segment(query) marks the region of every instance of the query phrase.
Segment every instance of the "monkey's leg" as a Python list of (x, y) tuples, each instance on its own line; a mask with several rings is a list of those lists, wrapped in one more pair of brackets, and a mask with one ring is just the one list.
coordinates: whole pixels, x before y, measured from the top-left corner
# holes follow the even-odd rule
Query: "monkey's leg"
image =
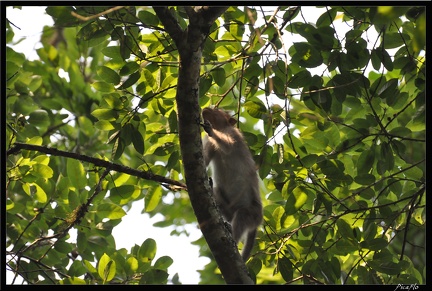
[(256, 218), (251, 214), (250, 209), (244, 208), (240, 208), (235, 213), (232, 221), (233, 237), (237, 244), (239, 243), (243, 236), (245, 236), (244, 247), (243, 246), (242, 257), (245, 262), (249, 257), (255, 242), (256, 230), (257, 227), (255, 223)]

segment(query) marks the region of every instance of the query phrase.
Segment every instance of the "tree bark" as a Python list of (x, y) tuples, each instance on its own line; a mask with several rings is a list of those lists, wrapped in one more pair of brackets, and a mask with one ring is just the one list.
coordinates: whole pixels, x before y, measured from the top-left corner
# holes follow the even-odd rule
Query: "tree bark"
[(203, 157), (203, 149), (201, 137), (201, 109), (198, 102), (201, 61), (202, 57), (202, 49), (211, 25), (228, 7), (220, 7), (194, 6), (196, 7), (184, 7), (189, 19), (189, 24), (186, 30), (181, 29), (168, 7), (153, 7), (157, 15), (163, 24), (165, 29), (174, 41), (178, 49), (180, 57), (180, 65), (176, 98), (177, 104), (180, 146), (184, 168), (185, 179), (190, 199), (202, 233), (213, 254), (226, 283), (231, 284), (254, 284), (239, 253), (236, 245), (225, 225), (212, 196), (212, 190), (209, 184)]

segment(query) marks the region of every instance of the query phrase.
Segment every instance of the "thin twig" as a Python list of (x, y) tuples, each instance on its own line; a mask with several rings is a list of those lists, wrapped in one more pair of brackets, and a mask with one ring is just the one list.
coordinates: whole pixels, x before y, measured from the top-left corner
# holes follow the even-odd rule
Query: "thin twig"
[(85, 17), (76, 13), (77, 12), (72, 11), (71, 14), (73, 16), (84, 22), (92, 19), (97, 18), (103, 15), (108, 14), (120, 9), (124, 8), (126, 6), (116, 6), (114, 7), (97, 14), (90, 16)]

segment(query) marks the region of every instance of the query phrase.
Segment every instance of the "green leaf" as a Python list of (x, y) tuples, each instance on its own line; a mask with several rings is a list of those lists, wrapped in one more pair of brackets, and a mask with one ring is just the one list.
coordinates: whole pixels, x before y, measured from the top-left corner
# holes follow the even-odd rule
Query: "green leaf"
[(138, 64), (135, 62), (128, 62), (121, 68), (119, 73), (121, 77), (122, 76), (130, 75), (135, 72), (140, 68), (139, 64)]
[(101, 79), (105, 82), (110, 83), (116, 85), (120, 82), (120, 76), (113, 70), (112, 69), (105, 66), (102, 66), (98, 68), (97, 73)]
[(125, 89), (130, 87), (136, 83), (140, 77), (141, 75), (139, 71), (137, 71), (129, 76), (127, 80), (118, 88), (121, 89)]
[(199, 91), (200, 97), (204, 96), (205, 95), (212, 85), (212, 77), (210, 76), (205, 76), (207, 77), (200, 78), (199, 87)]
[(143, 72), (142, 70), (145, 79), (147, 82), (148, 87), (153, 88), (155, 86), (156, 82), (156, 81), (152, 73), (153, 72), (151, 72), (147, 69), (143, 69)]
[(285, 211), (283, 207), (281, 206), (279, 206), (275, 208), (272, 213), (272, 216), (275, 222), (275, 226), (274, 224), (273, 226), (276, 231), (280, 231), (281, 229), (281, 221), (284, 215), (285, 215)]
[(154, 14), (151, 12), (147, 10), (146, 10), (139, 11), (138, 16), (138, 17), (142, 23), (143, 24), (147, 26), (158, 26), (159, 22), (159, 18)]
[[(93, 21), (82, 27), (78, 33), (77, 34), (77, 38), (87, 41), (94, 40), (108, 35), (109, 31), (106, 30), (107, 26), (103, 25), (107, 22), (101, 21), (95, 22)], [(93, 46), (91, 45), (89, 44), (89, 46)]]
[(316, 21), (316, 26), (318, 27), (322, 26), (323, 27), (327, 27), (331, 25), (337, 14), (338, 10), (334, 8), (331, 8), (323, 13)]
[(47, 201), (47, 196), (46, 192), (37, 184), (33, 183), (31, 185), (35, 187), (36, 188), (35, 195), (36, 200), (41, 203), (46, 203)]
[(145, 197), (145, 205), (144, 209), (146, 212), (150, 212), (154, 210), (161, 200), (162, 194), (163, 194), (162, 191), (161, 187), (158, 185), (157, 186), (153, 186), (149, 188), (147, 193)]
[(130, 35), (127, 35), (120, 39), (120, 51), (121, 57), (124, 61), (125, 60), (129, 59), (135, 45), (136, 45)]
[(374, 251), (378, 251), (387, 247), (388, 245), (388, 241), (382, 238), (372, 238), (374, 239), (362, 241), (361, 244), (360, 244), (362, 248), (365, 248)]
[(267, 110), (264, 104), (260, 101), (247, 101), (243, 106), (249, 114), (250, 116), (261, 119), (263, 115), (267, 113)]
[(173, 259), (171, 257), (167, 256), (163, 256), (158, 259), (157, 260), (154, 265), (154, 268), (161, 269), (161, 270), (165, 270), (172, 265), (173, 261)]
[(418, 167), (413, 167), (411, 168), (406, 170), (404, 173), (405, 174), (407, 178), (413, 179), (417, 179), (416, 180), (424, 178), (423, 170)]
[(405, 43), (410, 41), (410, 37), (409, 34), (398, 32), (387, 32), (383, 37), (383, 45), (385, 49), (392, 49), (397, 48), (404, 45)]
[(89, 272), (93, 274), (96, 274), (97, 272), (96, 268), (87, 260), (84, 259), (84, 261), (83, 259), (84, 265)]
[(253, 76), (248, 82), (245, 88), (244, 93), (245, 96), (250, 97), (254, 96), (259, 88), (259, 79), (257, 76)]
[(27, 141), (26, 140), (26, 144), (41, 145), (42, 145), (43, 140), (42, 139), (40, 136), (33, 136), (32, 138)]
[(394, 96), (398, 94), (398, 90), (397, 88), (399, 80), (395, 78), (390, 80), (388, 80), (382, 87), (381, 86), (377, 92), (378, 96), (383, 99), (390, 99), (394, 97)]
[(50, 120), (48, 114), (46, 110), (36, 110), (31, 113), (28, 120), (29, 124), (40, 127), (46, 127), (50, 125)]
[(360, 155), (357, 162), (357, 170), (359, 174), (364, 174), (368, 173), (371, 169), (374, 163), (375, 159), (375, 153), (374, 149), (365, 149)]
[(100, 130), (107, 131), (109, 131), (115, 129), (115, 128), (111, 122), (107, 120), (100, 120), (95, 123), (94, 122), (94, 127)]
[(87, 184), (86, 173), (84, 168), (80, 161), (73, 159), (68, 159), (67, 162), (67, 177), (68, 177), (70, 181), (72, 186), (79, 190), (83, 189)]
[(306, 194), (305, 189), (302, 188), (304, 187), (297, 187), (291, 192), (293, 193), (288, 194), (288, 198), (285, 207), (285, 211), (287, 215), (291, 215), (295, 213), (306, 203), (308, 195)]
[(92, 87), (98, 91), (103, 92), (111, 92), (115, 91), (114, 85), (105, 82), (97, 81), (92, 84)]
[(141, 133), (138, 129), (134, 128), (131, 136), (133, 145), (136, 151), (142, 155), (144, 154), (145, 148), (144, 143), (144, 139)]
[(100, 258), (98, 266), (98, 273), (99, 275), (102, 279), (104, 284), (109, 281), (111, 281), (114, 277), (116, 273), (116, 264), (105, 252), (101, 258)]
[(285, 257), (283, 257), (278, 260), (278, 268), (280, 272), (281, 275), (286, 282), (290, 282), (293, 278), (293, 265), (289, 259)]
[(137, 258), (140, 262), (147, 263), (151, 262), (154, 258), (157, 250), (156, 241), (150, 238), (145, 240), (139, 249)]
[(15, 204), (13, 201), (9, 200), (7, 200), (6, 203), (6, 210), (7, 212), (12, 209), (14, 208)]
[(346, 255), (350, 253), (358, 250), (358, 247), (354, 240), (350, 240), (343, 238), (336, 242), (335, 247), (336, 248), (332, 249), (333, 252), (338, 255)]
[(125, 184), (114, 188), (110, 191), (110, 198), (113, 203), (121, 205), (128, 201), (132, 198), (138, 196), (141, 191), (140, 191), (139, 187), (134, 185), (129, 184)]
[(64, 241), (57, 241), (55, 245), (54, 246), (55, 250), (56, 250), (62, 253), (67, 254), (73, 251), (73, 246), (70, 244)]
[(59, 281), (59, 284), (62, 285), (86, 285), (87, 282), (83, 279), (73, 276), (72, 277), (66, 278)]
[(389, 134), (394, 135), (400, 138), (403, 137), (410, 137), (412, 133), (410, 129), (406, 127), (402, 126), (400, 127), (396, 127), (390, 130), (389, 133)]
[(311, 154), (301, 158), (301, 162), (302, 161), (304, 167), (309, 168), (313, 166), (316, 162), (318, 157), (316, 154)]
[(338, 228), (338, 231), (341, 236), (345, 238), (355, 239), (355, 238), (353, 234), (353, 230), (349, 224), (343, 219), (342, 220), (341, 218), (337, 220), (336, 224)]
[(112, 159), (115, 160), (119, 159), (122, 155), (125, 149), (125, 144), (122, 138), (121, 139), (117, 133), (115, 138), (112, 149)]
[(76, 10), (72, 7), (68, 6), (48, 6), (45, 11), (49, 15), (51, 15), (54, 20), (56, 25), (59, 25), (59, 27), (63, 27), (74, 26), (74, 25), (79, 23), (79, 20), (71, 14), (71, 12)]
[(122, 60), (122, 57), (120, 53), (120, 46), (109, 46), (104, 48), (103, 48), (101, 52), (106, 56), (115, 60)]
[(394, 67), (392, 60), (388, 52), (387, 51), (382, 49), (383, 48), (380, 48), (372, 50), (372, 55), (371, 55), (373, 63), (375, 63), (374, 67), (377, 71), (380, 67), (377, 62), (378, 59), (384, 66), (388, 71), (392, 71)]
[(306, 70), (302, 70), (294, 75), (289, 81), (288, 83), (288, 87), (293, 89), (302, 88), (310, 85), (310, 84), (312, 77), (310, 72)]
[(378, 272), (379, 272), (390, 275), (397, 275), (408, 268), (409, 267), (409, 263), (405, 261), (401, 261), (397, 263), (391, 261), (377, 260), (371, 260), (373, 261), (368, 261), (368, 265), (373, 269)]
[(113, 220), (119, 219), (123, 217), (126, 213), (120, 206), (110, 203), (102, 203), (104, 204), (99, 204), (96, 209), (97, 209), (96, 213), (98, 217), (102, 218), (100, 219), (107, 218)]
[(129, 257), (126, 261), (125, 267), (125, 271), (127, 275), (131, 276), (132, 275), (137, 271), (138, 267), (138, 260), (134, 257)]
[(54, 172), (51, 167), (48, 166), (43, 164), (36, 164), (32, 166), (33, 172), (32, 170), (32, 174), (34, 174), (39, 177), (43, 178), (48, 179), (52, 177)]
[(95, 109), (91, 114), (95, 117), (100, 120), (113, 121), (115, 121), (118, 117), (118, 111), (112, 109), (102, 108), (98, 108), (100, 109)]
[(382, 160), (385, 166), (385, 169), (389, 171), (390, 171), (394, 168), (395, 164), (394, 155), (389, 143), (387, 142), (383, 142), (381, 145), (380, 151)]
[(354, 178), (354, 181), (359, 184), (362, 185), (370, 185), (374, 183), (376, 179), (374, 175), (365, 173), (367, 174), (360, 174)]
[(144, 274), (141, 278), (139, 284), (141, 285), (154, 284), (158, 284), (165, 283), (168, 277), (168, 273), (166, 271), (157, 269), (152, 269), (148, 271), (144, 273)]
[(225, 84), (226, 78), (225, 70), (221, 68), (216, 68), (218, 69), (213, 70), (211, 74), (212, 74), (213, 78), (217, 85), (221, 87)]
[(322, 64), (323, 59), (319, 51), (306, 42), (300, 42), (298, 43), (294, 43), (289, 49), (289, 53), (292, 58), (292, 62), (298, 63), (300, 66), (308, 68), (313, 68), (318, 66)]

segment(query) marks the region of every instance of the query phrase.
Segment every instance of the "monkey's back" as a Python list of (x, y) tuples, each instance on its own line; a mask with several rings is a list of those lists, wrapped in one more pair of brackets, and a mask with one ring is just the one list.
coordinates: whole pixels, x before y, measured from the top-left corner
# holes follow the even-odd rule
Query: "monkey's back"
[(247, 207), (257, 207), (261, 208), (261, 201), (259, 192), (258, 179), (256, 171), (256, 167), (254, 161), (247, 145), (240, 131), (236, 127), (231, 127), (216, 133), (226, 135), (225, 140), (231, 141), (231, 144), (224, 146), (217, 144), (213, 138), (209, 137), (207, 142), (214, 143), (214, 153), (211, 162), (214, 184), (217, 187), (227, 196), (225, 200), (229, 200), (229, 208), (235, 212), (238, 208)]

